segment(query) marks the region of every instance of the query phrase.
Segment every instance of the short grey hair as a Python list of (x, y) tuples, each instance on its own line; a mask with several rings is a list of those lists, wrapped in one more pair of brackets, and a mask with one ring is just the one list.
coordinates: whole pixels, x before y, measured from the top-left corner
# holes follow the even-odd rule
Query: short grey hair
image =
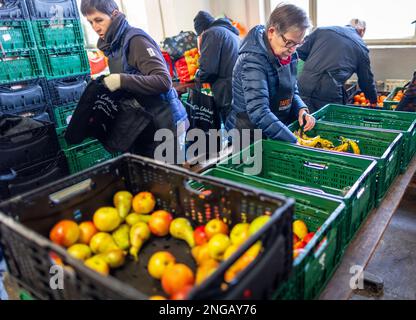
[(114, 0), (82, 0), (81, 3), (80, 7), (82, 15), (85, 16), (88, 14), (90, 14), (95, 11), (98, 11), (108, 15), (111, 16), (112, 14), (115, 10), (119, 10), (119, 8), (117, 4)]
[(350, 25), (354, 28), (358, 30), (365, 30), (366, 28), (366, 22), (364, 20), (360, 20), (360, 19), (355, 18), (350, 21)]
[(279, 33), (283, 34), (291, 30), (302, 31), (309, 29), (311, 26), (310, 20), (305, 11), (301, 8), (292, 4), (288, 4), (280, 3), (273, 11), (270, 16), (266, 26), (267, 30), (271, 28), (275, 28)]

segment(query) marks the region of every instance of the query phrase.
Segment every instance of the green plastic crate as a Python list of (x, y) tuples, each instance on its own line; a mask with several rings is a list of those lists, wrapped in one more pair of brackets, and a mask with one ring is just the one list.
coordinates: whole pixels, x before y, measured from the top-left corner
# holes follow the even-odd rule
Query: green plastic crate
[(66, 127), (68, 126), (71, 119), (72, 115), (75, 110), (77, 106), (76, 104), (71, 104), (62, 106), (54, 107), (53, 108), (53, 112), (55, 120), (56, 126), (57, 128), (61, 128)]
[(303, 71), (304, 67), (304, 63), (306, 62), (302, 61), (304, 60), (298, 59), (297, 68), (297, 76), (299, 77)]
[(413, 157), (416, 153), (416, 113), (403, 112), (397, 111), (377, 110), (373, 110), (350, 107), (340, 105), (330, 104), (313, 114), (315, 118), (321, 122), (337, 123), (347, 125), (351, 129), (355, 129), (358, 127), (362, 127), (379, 129), (400, 131), (404, 136), (402, 161), (401, 166), (401, 172), (405, 172)]
[(281, 194), (287, 197), (296, 199), (295, 205), (294, 220), (301, 219), (306, 223), (310, 232), (316, 232), (315, 237), (305, 249), (305, 252), (295, 259), (293, 265), (292, 273), (288, 281), (276, 289), (275, 299), (313, 299), (317, 297), (325, 287), (335, 271), (341, 260), (343, 253), (343, 232), (346, 228), (347, 221), (344, 202), (322, 196), (307, 193), (302, 191), (290, 189), (286, 187), (263, 181), (221, 168), (214, 168), (203, 173), (204, 176), (210, 176), (223, 179), (228, 180), (248, 186)]
[(36, 79), (42, 76), (43, 72), (40, 63), (39, 56), (36, 50), (27, 50), (29, 51), (16, 52), (12, 52), (6, 53), (5, 57), (0, 62), (0, 84), (8, 84), (14, 82), (19, 82), (23, 81)]
[(404, 90), (404, 88), (402, 87), (396, 87), (387, 97), (383, 104), (385, 110), (395, 110), (400, 102), (396, 101), (393, 100), (399, 90)]
[[(58, 137), (58, 141), (60, 145), (63, 150), (67, 150), (71, 148), (73, 148), (79, 145), (69, 145), (65, 139), (64, 137), (67, 127), (65, 126), (66, 127), (61, 127), (56, 129), (56, 132)], [(97, 143), (99, 142), (95, 139), (92, 139), (88, 138), (90, 139), (85, 139), (82, 145), (84, 145), (87, 143), (93, 142)]]
[(89, 64), (86, 52), (82, 46), (78, 46), (71, 49), (66, 48), (49, 50), (44, 49), (40, 50), (40, 57), (43, 68), (44, 69), (45, 77), (49, 80), (65, 77), (83, 75), (90, 72)]
[(93, 141), (91, 142), (87, 142), (77, 146), (71, 148), (64, 151), (65, 155), (67, 158), (70, 171), (71, 175), (94, 166), (100, 163), (118, 156), (118, 154), (112, 154), (106, 151), (99, 141)]
[(4, 51), (7, 52), (11, 52), (32, 49), (36, 47), (35, 39), (30, 26), (30, 22), (23, 20), (0, 20), (0, 41)]
[(79, 46), (84, 44), (83, 35), (80, 21), (76, 19), (63, 19), (59, 20), (32, 20), (32, 25), (33, 31), (38, 47), (42, 49), (67, 48), (71, 48), (74, 46)]
[[(340, 137), (348, 138), (354, 140), (358, 143), (362, 156), (369, 157), (377, 161), (377, 189), (376, 193), (377, 205), (379, 205), (386, 195), (388, 190), (395, 179), (399, 175), (401, 162), (403, 142), (403, 137), (402, 133), (389, 131), (375, 130), (370, 130), (363, 128), (357, 128), (353, 130), (344, 126), (336, 124), (320, 123), (318, 122), (312, 131), (307, 132), (308, 136), (313, 137), (320, 136), (325, 139), (330, 140), (336, 147), (342, 143)], [(288, 127), (293, 132), (299, 129), (299, 124), (297, 121)]]
[[(226, 168), (238, 172), (246, 174), (246, 170), (253, 167), (253, 163), (261, 164), (261, 171), (257, 176), (251, 176), (260, 181), (276, 183), (291, 188), (327, 196), (344, 201), (347, 209), (347, 229), (344, 233), (344, 248), (348, 245), (370, 211), (375, 207), (376, 171), (377, 162), (371, 159), (362, 158), (347, 154), (343, 155), (325, 151), (316, 150), (278, 141), (260, 140), (244, 150), (219, 163), (217, 167)], [(254, 154), (254, 150), (261, 148), (261, 154)]]

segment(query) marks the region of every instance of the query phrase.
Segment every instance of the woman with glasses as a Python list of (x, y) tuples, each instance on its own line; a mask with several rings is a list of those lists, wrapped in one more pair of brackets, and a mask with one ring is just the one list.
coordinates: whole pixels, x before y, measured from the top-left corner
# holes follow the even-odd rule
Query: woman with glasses
[(298, 6), (281, 4), (273, 11), (266, 26), (256, 26), (249, 33), (240, 46), (239, 55), (233, 74), (233, 97), (232, 110), (225, 125), (227, 130), (236, 129), (261, 129), (263, 138), (297, 143), (296, 137), (286, 126), (295, 120), (299, 120), (305, 131), (311, 130), (315, 124), (315, 119), (309, 115), (308, 107), (300, 98), (297, 85), (297, 65), (298, 59), (296, 51), (297, 47), (302, 44), (307, 30), (310, 26), (307, 14)]

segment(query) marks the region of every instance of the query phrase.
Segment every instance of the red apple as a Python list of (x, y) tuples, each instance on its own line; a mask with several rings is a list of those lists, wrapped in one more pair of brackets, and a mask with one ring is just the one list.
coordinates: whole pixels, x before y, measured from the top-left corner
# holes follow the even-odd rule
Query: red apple
[(304, 238), (303, 241), (307, 244), (312, 240), (315, 235), (315, 233), (313, 232), (308, 233)]
[(215, 235), (218, 234), (220, 234), (228, 235), (229, 230), (228, 225), (223, 222), (222, 220), (218, 219), (213, 219), (206, 224), (205, 228), (205, 232), (209, 240), (210, 239)]
[(78, 241), (80, 234), (80, 230), (78, 226), (74, 221), (66, 220), (62, 220), (55, 225), (50, 232), (50, 240), (55, 243), (64, 247), (69, 248)]
[(204, 244), (208, 242), (208, 237), (205, 231), (205, 226), (198, 226), (194, 231), (194, 237), (196, 245), (199, 246)]
[(157, 211), (152, 214), (148, 223), (150, 231), (155, 235), (159, 237), (163, 237), (169, 234), (169, 231), (170, 225), (173, 219), (172, 215), (166, 211), (160, 210), (161, 211)]

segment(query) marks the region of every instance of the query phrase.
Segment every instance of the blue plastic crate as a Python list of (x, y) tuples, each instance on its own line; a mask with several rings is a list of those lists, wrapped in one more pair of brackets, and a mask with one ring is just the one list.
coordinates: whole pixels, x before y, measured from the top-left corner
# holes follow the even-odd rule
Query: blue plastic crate
[(75, 0), (26, 0), (27, 5), (30, 16), (32, 20), (37, 19), (75, 19), (79, 18), (79, 14), (77, 5)]
[(24, 0), (3, 0), (2, 3), (3, 4), (0, 8), (0, 20), (27, 20), (29, 17), (28, 10), (26, 4)]

